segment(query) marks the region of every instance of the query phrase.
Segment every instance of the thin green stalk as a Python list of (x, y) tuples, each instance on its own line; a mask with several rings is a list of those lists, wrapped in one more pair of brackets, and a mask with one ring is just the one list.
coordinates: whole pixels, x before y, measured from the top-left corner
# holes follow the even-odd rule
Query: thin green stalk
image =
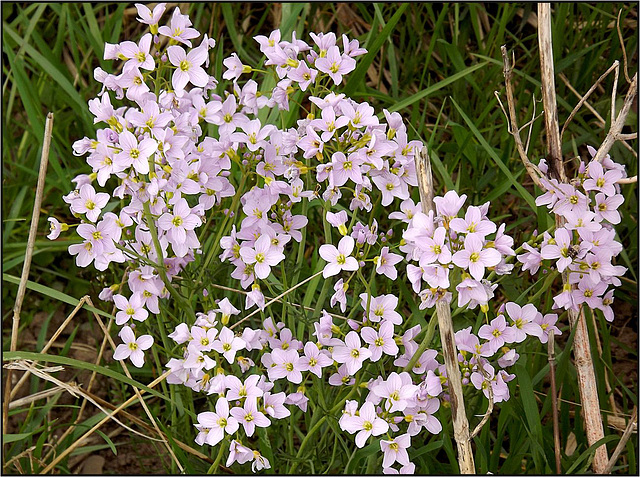
[(220, 442), (220, 449), (216, 458), (214, 462), (210, 467), (207, 472), (208, 475), (213, 474), (216, 472), (222, 459), (223, 454), (226, 447), (227, 440), (226, 439)]
[(415, 365), (418, 361), (431, 342), (435, 333), (436, 325), (438, 321), (436, 312), (434, 312), (431, 317), (429, 322), (425, 336), (419, 347), (403, 370), (403, 371), (407, 372), (411, 370)]
[[(194, 312), (191, 305), (171, 284), (166, 273), (166, 269), (163, 265), (158, 268), (158, 271), (162, 280), (172, 297), (181, 304), (184, 309), (189, 311), (194, 316)], [(159, 259), (163, 259), (163, 254), (161, 245), (159, 241), (157, 229), (150, 210), (149, 202), (143, 203), (144, 215), (151, 234), (155, 249)]]
[[(302, 442), (295, 459), (300, 459), (303, 452), (306, 447), (310, 441), (310, 439), (320, 428), (328, 416), (327, 414), (323, 415), (318, 421), (309, 431)], [(300, 461), (296, 460), (293, 464), (288, 474), (294, 474), (297, 468)]]

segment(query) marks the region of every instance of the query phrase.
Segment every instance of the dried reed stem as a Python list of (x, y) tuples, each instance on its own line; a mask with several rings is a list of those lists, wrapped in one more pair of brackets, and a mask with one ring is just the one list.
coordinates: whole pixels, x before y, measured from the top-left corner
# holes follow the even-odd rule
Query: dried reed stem
[[(447, 374), (455, 440), (457, 445), (459, 466), (461, 474), (475, 474), (474, 460), (470, 440), (469, 423), (466, 415), (460, 370), (457, 358), (457, 350), (455, 342), (455, 336), (451, 316), (450, 305), (440, 298), (436, 303), (436, 310), (443, 349), (443, 353)], [(425, 146), (416, 158), (416, 168), (422, 211), (427, 214), (434, 209), (433, 198), (434, 193), (433, 180), (428, 152)]]
[(630, 437), (633, 432), (635, 426), (637, 426), (637, 408), (635, 405), (633, 409), (632, 415), (626, 428), (620, 440), (613, 453), (606, 469), (604, 473), (610, 474), (612, 470), (615, 463), (619, 457)]
[[(23, 264), (23, 268), (15, 303), (13, 311), (13, 317), (10, 346), (10, 351), (16, 351), (17, 347), (21, 310), (27, 287), (27, 283), (38, 229), (38, 225), (48, 163), (49, 153), (52, 135), (53, 121), (54, 117), (53, 113), (49, 112), (46, 118), (38, 179), (25, 257)], [(6, 384), (4, 390), (5, 395), (3, 405), (3, 429), (8, 429), (8, 417), (9, 403), (11, 399), (11, 391), (12, 371), (8, 369), (6, 380)]]
[[(568, 182), (564, 169), (560, 139), (560, 132), (557, 115), (557, 103), (555, 89), (554, 61), (552, 47), (551, 14), (551, 8), (549, 3), (539, 3), (538, 8), (538, 31), (540, 55), (542, 93), (545, 112), (545, 127), (547, 140), (549, 171), (551, 176), (564, 183)], [(580, 394), (583, 405), (583, 414), (588, 443), (592, 445), (604, 437), (602, 418), (597, 391), (597, 385), (583, 310), (577, 311), (570, 309), (568, 313), (571, 327), (575, 328), (574, 349), (574, 354)], [(592, 463), (594, 472), (603, 473), (608, 463), (607, 447), (601, 446), (596, 449)], [(556, 226), (561, 227), (564, 222), (562, 216), (556, 215)], [(563, 284), (568, 284), (568, 274), (566, 271), (563, 275)]]
[(545, 122), (545, 128), (547, 139), (548, 162), (550, 176), (562, 182), (568, 182), (564, 170), (562, 154), (555, 88), (554, 60), (552, 46), (551, 19), (550, 3), (539, 3), (538, 8), (538, 31), (542, 94)]

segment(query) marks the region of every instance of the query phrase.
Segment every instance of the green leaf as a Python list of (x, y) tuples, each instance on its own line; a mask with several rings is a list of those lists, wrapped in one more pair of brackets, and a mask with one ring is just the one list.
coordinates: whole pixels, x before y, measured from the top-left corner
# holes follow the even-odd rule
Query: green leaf
[(374, 35), (375, 39), (370, 48), (367, 44), (368, 53), (360, 59), (356, 68), (349, 76), (349, 80), (343, 91), (347, 96), (351, 96), (364, 82), (366, 73), (383, 44), (387, 40), (406, 9), (410, 5), (407, 3), (403, 3), (389, 21), (379, 34), (372, 31), (369, 35)]
[(30, 433), (8, 434), (2, 434), (3, 444), (6, 444), (19, 441), (25, 439), (34, 433), (32, 432), (28, 432)]
[[(40, 293), (57, 300), (75, 306), (79, 304), (79, 300), (52, 288), (27, 280), (27, 288)], [(97, 314), (109, 318), (113, 318), (112, 315), (104, 311), (86, 304), (82, 307)], [(21, 280), (17, 277), (3, 273), (3, 280), (18, 285)]]
[(512, 186), (519, 192), (521, 196), (534, 211), (537, 209), (534, 198), (517, 180), (492, 147), (487, 142), (474, 124), (464, 112), (460, 106), (451, 98), (452, 102), (470, 129), (474, 134), (479, 142), (496, 164), (508, 178)]

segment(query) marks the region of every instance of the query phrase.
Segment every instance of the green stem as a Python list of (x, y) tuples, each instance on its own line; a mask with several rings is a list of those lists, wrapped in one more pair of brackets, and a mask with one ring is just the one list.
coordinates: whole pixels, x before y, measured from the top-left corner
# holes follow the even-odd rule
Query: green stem
[(162, 264), (159, 265), (158, 271), (165, 286), (173, 298), (182, 305), (183, 309), (189, 311), (192, 316), (194, 312), (189, 301), (186, 300), (171, 284), (166, 273), (166, 268), (164, 265), (164, 257), (158, 235), (156, 225), (150, 210), (149, 202), (145, 202), (143, 205), (145, 219), (149, 228), (157, 255), (158, 255), (158, 259), (162, 260)]
[(425, 336), (419, 347), (403, 370), (407, 372), (413, 369), (413, 368), (420, 358), (431, 342), (435, 333), (435, 328), (438, 321), (437, 318), (437, 314), (434, 312), (431, 317), (429, 322)]
[(294, 474), (297, 468), (300, 461), (297, 459), (300, 459), (303, 452), (306, 447), (310, 441), (310, 439), (320, 428), (326, 419), (327, 419), (328, 415), (324, 414), (318, 421), (309, 431), (302, 442), (300, 447), (296, 456), (296, 460), (293, 464), (288, 474)]
[(216, 458), (214, 462), (210, 467), (207, 472), (207, 474), (214, 474), (217, 470), (222, 459), (223, 454), (226, 447), (226, 443), (227, 443), (226, 439), (221, 442), (220, 443), (220, 449)]
[[(212, 249), (208, 253), (201, 266), (195, 283), (200, 283), (202, 280), (204, 272), (208, 269), (211, 261), (218, 253), (220, 246), (220, 241), (222, 237), (226, 232), (229, 220), (231, 219), (232, 213), (235, 217), (237, 207), (248, 175), (243, 172), (241, 182), (237, 190), (228, 213), (218, 231), (213, 243)], [(195, 288), (189, 297), (192, 298), (195, 293)]]

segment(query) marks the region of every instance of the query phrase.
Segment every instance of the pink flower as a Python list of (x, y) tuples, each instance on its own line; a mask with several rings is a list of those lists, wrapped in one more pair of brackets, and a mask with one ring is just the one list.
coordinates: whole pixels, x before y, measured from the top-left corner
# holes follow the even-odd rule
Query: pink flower
[(149, 174), (149, 158), (157, 149), (157, 142), (153, 139), (147, 137), (138, 143), (137, 139), (130, 131), (126, 130), (119, 135), (119, 144), (122, 151), (116, 155), (114, 159), (119, 165), (123, 169), (133, 166), (136, 171), (140, 174)]
[(373, 322), (388, 321), (395, 325), (398, 325), (402, 324), (402, 317), (398, 312), (394, 311), (398, 304), (398, 297), (392, 294), (383, 295), (369, 298), (368, 293), (363, 293), (360, 295), (362, 308), (366, 311), (368, 305), (369, 311), (367, 319)]
[(235, 336), (233, 332), (228, 327), (223, 327), (216, 340), (213, 345), (213, 349), (218, 352), (223, 354), (229, 363), (229, 364), (233, 364), (236, 352), (245, 348), (245, 342), (240, 338)]
[(572, 246), (571, 241), (571, 232), (564, 228), (560, 228), (555, 231), (555, 238), (550, 240), (548, 244), (543, 246), (540, 253), (543, 259), (558, 259), (556, 264), (558, 271), (562, 273), (573, 261), (568, 249)]
[(310, 371), (320, 378), (322, 377), (322, 368), (333, 364), (333, 360), (328, 356), (319, 350), (316, 344), (312, 342), (307, 342), (304, 347), (304, 356), (300, 358), (299, 365), (299, 369), (302, 371)]
[(120, 44), (120, 53), (129, 60), (127, 64), (135, 65), (136, 67), (148, 70), (153, 70), (155, 67), (155, 63), (152, 55), (150, 55), (150, 49), (152, 41), (152, 33), (148, 33), (143, 36), (138, 44), (131, 41), (125, 41)]
[(376, 273), (386, 275), (390, 280), (395, 280), (397, 277), (397, 271), (395, 265), (403, 259), (401, 255), (389, 252), (389, 248), (390, 247), (386, 246), (382, 248), (380, 256), (376, 257), (377, 260), (376, 265)]
[(451, 220), (450, 225), (451, 229), (457, 232), (468, 234), (477, 233), (482, 239), (487, 235), (496, 231), (496, 225), (489, 220), (483, 218), (479, 207), (470, 206), (467, 211), (464, 219), (460, 218), (455, 218)]
[(113, 358), (117, 360), (122, 360), (129, 358), (136, 367), (141, 368), (144, 364), (144, 351), (150, 348), (153, 344), (154, 340), (152, 336), (148, 335), (143, 335), (136, 339), (134, 332), (129, 326), (124, 326), (119, 334), (120, 338), (123, 340), (123, 344), (118, 345), (114, 353)]
[(506, 320), (503, 315), (500, 315), (492, 320), (490, 324), (481, 326), (478, 332), (478, 337), (488, 340), (489, 349), (495, 354), (506, 342), (510, 343), (515, 341), (515, 334), (511, 327), (507, 327)]
[(624, 197), (620, 194), (614, 194), (608, 197), (607, 197), (602, 192), (595, 195), (596, 204), (594, 208), (596, 216), (600, 220), (604, 219), (605, 220), (612, 224), (618, 224), (621, 220), (621, 216), (617, 209), (624, 201)]
[(514, 330), (515, 334), (513, 341), (517, 343), (523, 342), (527, 335), (532, 335), (539, 338), (543, 333), (539, 324), (534, 321), (538, 312), (534, 305), (530, 303), (522, 307), (512, 302), (508, 302), (506, 305), (506, 310), (508, 315), (512, 321), (512, 329)]
[(267, 427), (272, 423), (263, 413), (258, 410), (256, 400), (246, 399), (243, 408), (235, 407), (230, 410), (230, 413), (243, 427), (247, 436), (252, 437), (256, 427)]
[(185, 198), (181, 198), (174, 204), (172, 212), (165, 212), (158, 220), (158, 227), (168, 232), (167, 236), (173, 247), (174, 251), (178, 257), (183, 257), (187, 254), (188, 248), (186, 245), (187, 239), (187, 231), (192, 231), (202, 223), (200, 218), (195, 214), (193, 214)]
[(275, 365), (268, 368), (269, 380), (274, 381), (286, 377), (287, 380), (295, 384), (300, 384), (302, 381), (302, 365), (300, 357), (298, 353), (295, 349), (284, 350), (276, 347), (271, 353), (271, 357)]
[(547, 343), (549, 334), (559, 335), (563, 333), (555, 326), (558, 319), (557, 314), (547, 314), (543, 316), (541, 313), (538, 313), (533, 321), (541, 327), (543, 333), (539, 336), (541, 343)]
[(497, 265), (501, 259), (501, 254), (494, 248), (483, 249), (483, 241), (475, 234), (470, 234), (465, 237), (464, 244), (464, 249), (455, 253), (452, 258), (453, 263), (459, 267), (464, 269), (468, 268), (472, 277), (477, 280), (481, 280), (484, 276), (485, 268)]
[[(65, 223), (60, 223), (57, 219), (53, 217), (49, 217), (48, 220), (50, 223), (50, 233), (46, 236), (50, 240), (56, 240), (59, 236), (61, 232), (69, 229), (69, 226)], [(342, 311), (344, 312), (344, 308)], [(346, 307), (346, 301), (345, 304)]]
[(229, 451), (229, 455), (226, 464), (227, 468), (235, 462), (242, 464), (246, 463), (254, 459), (254, 455), (253, 451), (249, 448), (241, 444), (237, 440), (232, 440), (230, 446)]
[(95, 189), (89, 184), (85, 184), (80, 187), (79, 196), (74, 200), (71, 207), (74, 213), (85, 214), (88, 221), (95, 222), (98, 218), (101, 211), (106, 205), (110, 198), (109, 194), (103, 193), (96, 193)]
[(231, 375), (227, 375), (225, 378), (225, 385), (227, 389), (226, 398), (231, 401), (246, 399), (255, 400), (259, 397), (263, 396), (263, 391), (256, 385), (260, 379), (260, 376), (256, 375), (250, 375), (243, 383), (238, 377)]
[(361, 332), (362, 337), (364, 342), (369, 344), (369, 349), (372, 353), (371, 357), (371, 361), (376, 362), (381, 358), (383, 353), (392, 356), (397, 356), (399, 349), (393, 337), (394, 326), (392, 322), (388, 321), (383, 321), (378, 331), (371, 327), (364, 327)]
[(394, 464), (396, 461), (403, 465), (407, 465), (410, 463), (407, 451), (411, 444), (409, 434), (404, 434), (391, 440), (381, 440), (380, 444), (381, 448), (384, 453), (383, 464), (383, 468), (387, 468)]
[(342, 82), (342, 75), (346, 74), (354, 70), (356, 62), (350, 57), (341, 55), (338, 46), (333, 46), (328, 49), (325, 57), (317, 59), (314, 66), (320, 71), (328, 74), (337, 86)]
[(428, 236), (424, 237), (424, 243), (419, 243), (419, 246), (423, 251), (420, 257), (420, 261), (426, 264), (435, 262), (436, 261), (444, 265), (450, 263), (452, 255), (448, 247), (445, 243), (446, 237), (446, 229), (443, 227), (438, 227), (435, 231), (432, 238)]
[(442, 197), (434, 197), (434, 203), (436, 207), (437, 214), (444, 217), (449, 221), (455, 217), (456, 217), (460, 209), (467, 198), (466, 193), (459, 197), (456, 191), (450, 190)]
[(240, 248), (240, 254), (244, 262), (248, 264), (254, 264), (254, 272), (256, 276), (261, 279), (267, 278), (271, 271), (271, 267), (276, 265), (285, 259), (285, 255), (272, 246), (271, 240), (267, 234), (260, 236), (256, 241), (253, 248), (245, 246)]
[(120, 294), (113, 295), (113, 299), (116, 306), (120, 311), (116, 314), (116, 324), (120, 326), (132, 319), (134, 319), (141, 322), (146, 320), (148, 316), (148, 311), (144, 309), (142, 305), (141, 294), (135, 292), (129, 300)]
[(224, 437), (225, 432), (230, 435), (234, 434), (239, 429), (239, 424), (237, 420), (229, 414), (229, 404), (226, 398), (220, 396), (215, 404), (216, 412), (204, 412), (197, 415), (198, 424), (194, 425), (200, 432), (195, 440), (200, 446), (204, 443), (213, 446), (217, 445)]
[(270, 392), (265, 392), (263, 398), (263, 406), (266, 413), (274, 419), (281, 419), (287, 417), (291, 415), (290, 411), (283, 405), (286, 399), (286, 395), (283, 391), (275, 394), (271, 394)]
[(173, 65), (177, 67), (172, 77), (172, 85), (177, 92), (183, 91), (189, 81), (194, 85), (200, 87), (206, 86), (209, 81), (209, 77), (205, 71), (201, 66), (207, 59), (208, 49), (206, 45), (195, 48), (186, 53), (182, 47), (174, 45), (167, 49), (169, 60)]
[(334, 245), (326, 244), (320, 246), (319, 253), (322, 258), (329, 263), (323, 269), (323, 277), (326, 278), (338, 274), (341, 270), (350, 271), (358, 270), (359, 266), (357, 260), (349, 255), (353, 252), (355, 244), (354, 239), (349, 236), (345, 236), (339, 241), (337, 249)]
[(363, 361), (371, 357), (371, 351), (361, 346), (360, 336), (355, 331), (351, 331), (345, 336), (345, 345), (337, 345), (333, 347), (332, 358), (339, 363), (344, 363), (349, 374), (352, 375), (362, 368)]
[(593, 190), (604, 193), (607, 196), (612, 196), (616, 194), (615, 183), (623, 177), (623, 175), (621, 171), (614, 169), (605, 172), (601, 162), (591, 161), (588, 166), (588, 174), (589, 178), (584, 181), (583, 186), (585, 191), (589, 191)]
[(191, 27), (192, 23), (187, 15), (182, 15), (180, 9), (177, 7), (174, 11), (171, 18), (169, 26), (162, 26), (158, 29), (158, 33), (162, 35), (167, 36), (178, 42), (182, 43), (191, 48), (192, 45), (189, 39), (196, 38), (200, 35), (198, 31)]
[[(142, 23), (150, 25), (152, 27), (151, 29), (154, 34), (157, 32), (157, 26), (160, 19), (164, 13), (166, 9), (166, 3), (159, 3), (154, 7), (153, 12), (146, 6), (144, 4), (136, 3), (135, 6), (137, 10), (138, 16), (137, 20)], [(155, 25), (155, 32), (154, 30)]]
[(387, 399), (385, 409), (390, 412), (401, 411), (405, 409), (409, 404), (409, 400), (416, 394), (418, 387), (412, 383), (410, 375), (406, 372), (398, 373), (392, 372), (389, 376), (387, 380), (373, 387), (371, 390), (373, 394), (381, 398)]
[(341, 424), (342, 429), (352, 434), (357, 432), (355, 440), (356, 446), (360, 448), (364, 447), (366, 441), (371, 435), (376, 436), (383, 434), (388, 431), (389, 427), (388, 423), (384, 420), (377, 416), (373, 402), (365, 402), (359, 410), (359, 415), (354, 415), (344, 419)]
[(334, 286), (335, 293), (332, 296), (330, 300), (330, 306), (333, 307), (338, 303), (340, 304), (340, 308), (342, 313), (346, 311), (347, 301), (346, 292), (349, 286), (348, 283), (344, 283), (343, 279), (339, 279)]

